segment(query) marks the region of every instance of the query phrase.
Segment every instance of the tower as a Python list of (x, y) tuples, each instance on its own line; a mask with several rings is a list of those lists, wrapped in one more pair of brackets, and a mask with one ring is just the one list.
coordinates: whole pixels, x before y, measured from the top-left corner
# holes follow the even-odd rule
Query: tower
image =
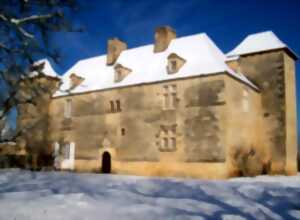
[(259, 148), (265, 148), (269, 155), (271, 164), (271, 173), (278, 173), (295, 174), (297, 171), (297, 127), (296, 104), (296, 91), (295, 68), (295, 63), (297, 57), (290, 48), (285, 44), (271, 31), (248, 35), (239, 45), (227, 54), (228, 59), (232, 60), (233, 66), (246, 76), (260, 88), (261, 92), (261, 117), (262, 122), (261, 132), (256, 133), (261, 140)]

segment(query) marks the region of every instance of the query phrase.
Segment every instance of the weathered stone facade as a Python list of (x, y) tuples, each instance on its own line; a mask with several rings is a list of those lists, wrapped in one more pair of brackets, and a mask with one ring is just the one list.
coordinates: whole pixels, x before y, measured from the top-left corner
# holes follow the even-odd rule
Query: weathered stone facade
[[(38, 146), (52, 153), (59, 149), (58, 154), (63, 154), (63, 146), (67, 143), (71, 143), (74, 155), (74, 160), (71, 167), (65, 168), (77, 171), (100, 172), (109, 161), (108, 171), (115, 173), (126, 174), (215, 178), (226, 178), (238, 174), (239, 170), (234, 156), (239, 149), (249, 149), (248, 152), (254, 152), (264, 167), (271, 166), (263, 172), (293, 174), (297, 172), (296, 164), (297, 146), (295, 82), (295, 64), (294, 57), (284, 49), (241, 55), (238, 59), (226, 63), (238, 73), (243, 73), (254, 85), (231, 75), (227, 72), (217, 72), (213, 74), (174, 79), (144, 84), (89, 91), (50, 98), (49, 94), (41, 99), (38, 110), (35, 115), (43, 124), (30, 136), (26, 136), (28, 146)], [(27, 113), (20, 109), (19, 125), (28, 124)], [(160, 47), (155, 53), (165, 49), (165, 45)], [(186, 64), (190, 60), (184, 60), (179, 67)], [(168, 45), (174, 34), (166, 41)], [(116, 82), (122, 81), (129, 73)], [(121, 68), (128, 68), (118, 64)], [(176, 54), (176, 58), (182, 54)]]

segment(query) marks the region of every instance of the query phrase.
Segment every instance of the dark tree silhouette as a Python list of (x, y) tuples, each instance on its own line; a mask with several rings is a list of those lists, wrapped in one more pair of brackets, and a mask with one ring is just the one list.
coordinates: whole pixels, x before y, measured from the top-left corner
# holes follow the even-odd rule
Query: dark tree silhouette
[[(33, 98), (29, 96), (20, 98), (19, 91), (19, 85), (21, 80), (25, 78), (29, 71), (28, 67), (33, 65), (34, 62), (41, 57), (49, 57), (55, 62), (60, 62), (59, 52), (51, 44), (50, 37), (52, 32), (67, 31), (78, 31), (71, 26), (70, 17), (77, 8), (77, 3), (73, 0), (1, 0), (0, 7), (0, 132), (5, 125), (4, 121), (10, 110), (20, 103), (31, 103)], [(40, 73), (43, 67), (43, 62), (33, 69)]]

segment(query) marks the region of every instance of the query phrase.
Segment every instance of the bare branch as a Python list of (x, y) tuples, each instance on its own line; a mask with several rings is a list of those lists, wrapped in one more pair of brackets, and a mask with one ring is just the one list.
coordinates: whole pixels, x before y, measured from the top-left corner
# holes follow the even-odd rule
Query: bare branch
[(6, 46), (2, 43), (0, 41), (0, 48), (4, 49), (6, 52), (10, 52), (12, 50)]
[(21, 34), (22, 33), (25, 37), (32, 39), (34, 39), (34, 35), (31, 34), (21, 27), (18, 26), (17, 28)]
[(8, 20), (5, 15), (1, 14), (0, 13), (0, 18), (4, 21), (8, 21)]
[(56, 14), (46, 14), (44, 15), (34, 15), (27, 17), (18, 19), (14, 18), (10, 19), (11, 23), (14, 23), (16, 25), (22, 25), (27, 22), (31, 22), (38, 21), (51, 18)]

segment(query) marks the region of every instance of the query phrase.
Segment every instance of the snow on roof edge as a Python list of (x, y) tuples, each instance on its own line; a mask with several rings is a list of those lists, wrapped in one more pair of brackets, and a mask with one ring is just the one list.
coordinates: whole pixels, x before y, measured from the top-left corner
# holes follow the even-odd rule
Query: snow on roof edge
[(274, 32), (269, 30), (270, 31), (265, 31), (251, 34), (247, 35), (237, 46), (226, 54), (226, 55), (229, 59), (232, 57), (243, 55), (247, 55), (249, 54), (262, 52), (280, 49), (285, 49), (297, 60), (299, 57), (290, 47), (278, 38), (278, 37)]
[[(212, 73), (202, 74), (186, 77), (181, 77), (156, 81), (148, 82), (144, 82), (136, 84), (126, 85), (122, 85), (111, 88), (108, 88), (96, 89), (80, 92), (72, 93), (65, 91), (60, 91), (64, 93), (59, 94), (55, 94), (51, 97), (54, 98), (62, 98), (67, 96), (71, 96), (87, 94), (88, 93), (105, 91), (110, 90), (125, 88), (130, 87), (147, 85), (151, 85), (153, 84), (166, 82), (179, 80), (186, 79), (201, 77), (208, 77), (223, 74), (233, 78), (246, 85), (258, 92), (260, 92), (260, 89), (245, 76), (244, 74), (235, 72), (231, 69), (228, 69), (228, 71), (222, 72), (218, 72)], [(235, 74), (231, 74), (234, 72)]]
[[(151, 81), (145, 80), (134, 82), (122, 84), (116, 84), (108, 86), (100, 87), (91, 87), (88, 89), (77, 90), (73, 90), (70, 92), (65, 89), (61, 87), (52, 97), (59, 97), (71, 95), (87, 93), (97, 91), (109, 90), (126, 87), (153, 84), (159, 82), (174, 80), (193, 77), (198, 77), (219, 74), (228, 72), (227, 74), (238, 80), (243, 82), (254, 89), (259, 90), (254, 84), (249, 81), (246, 77), (239, 73), (237, 73), (228, 67), (225, 62), (226, 60), (226, 56), (217, 46), (206, 33), (201, 33), (199, 34), (189, 35), (174, 39), (170, 44), (171, 49), (169, 48), (165, 51), (156, 55), (151, 53), (154, 57), (155, 56), (161, 57), (165, 53), (173, 52), (175, 44), (179, 44), (184, 47), (181, 50), (185, 53), (184, 51), (190, 49), (190, 44), (195, 44), (194, 41), (199, 39), (199, 44), (206, 45), (200, 50), (205, 50), (208, 56), (213, 57), (214, 61), (213, 65), (217, 65), (218, 68), (209, 69), (201, 68), (195, 71), (191, 71), (191, 69), (184, 75), (176, 73), (176, 77), (166, 78), (151, 79)], [(72, 71), (73, 72), (80, 73), (81, 71), (86, 72), (84, 68), (85, 64), (94, 65), (101, 65), (100, 60), (105, 60), (106, 54), (101, 54), (103, 55), (88, 58), (77, 61), (63, 76), (66, 80)], [(153, 50), (153, 44), (148, 44), (137, 47), (128, 49), (123, 52), (120, 56), (117, 63), (121, 63), (125, 62), (125, 67), (126, 65), (127, 59), (133, 58), (130, 55), (135, 51), (139, 53), (146, 50)], [(109, 75), (109, 68), (106, 66), (104, 71), (108, 71)], [(185, 48), (185, 43), (187, 43), (188, 48)], [(192, 59), (192, 63), (196, 63), (194, 59)], [(92, 75), (97, 74), (96, 70)], [(207, 65), (211, 65), (211, 63), (207, 63)], [(91, 71), (88, 68), (87, 71)], [(136, 73), (139, 75), (141, 73)], [(90, 87), (88, 85), (83, 85)], [(181, 52), (178, 53), (181, 55)], [(182, 45), (182, 41), (184, 44)]]
[[(57, 78), (61, 80), (61, 76), (56, 72), (52, 66), (50, 61), (46, 58), (45, 58), (35, 61), (33, 65), (38, 65), (42, 63), (44, 63), (44, 69), (42, 71), (43, 75), (47, 77), (56, 78)], [(39, 73), (35, 71), (34, 71), (29, 74), (29, 77), (35, 77), (39, 75)]]

